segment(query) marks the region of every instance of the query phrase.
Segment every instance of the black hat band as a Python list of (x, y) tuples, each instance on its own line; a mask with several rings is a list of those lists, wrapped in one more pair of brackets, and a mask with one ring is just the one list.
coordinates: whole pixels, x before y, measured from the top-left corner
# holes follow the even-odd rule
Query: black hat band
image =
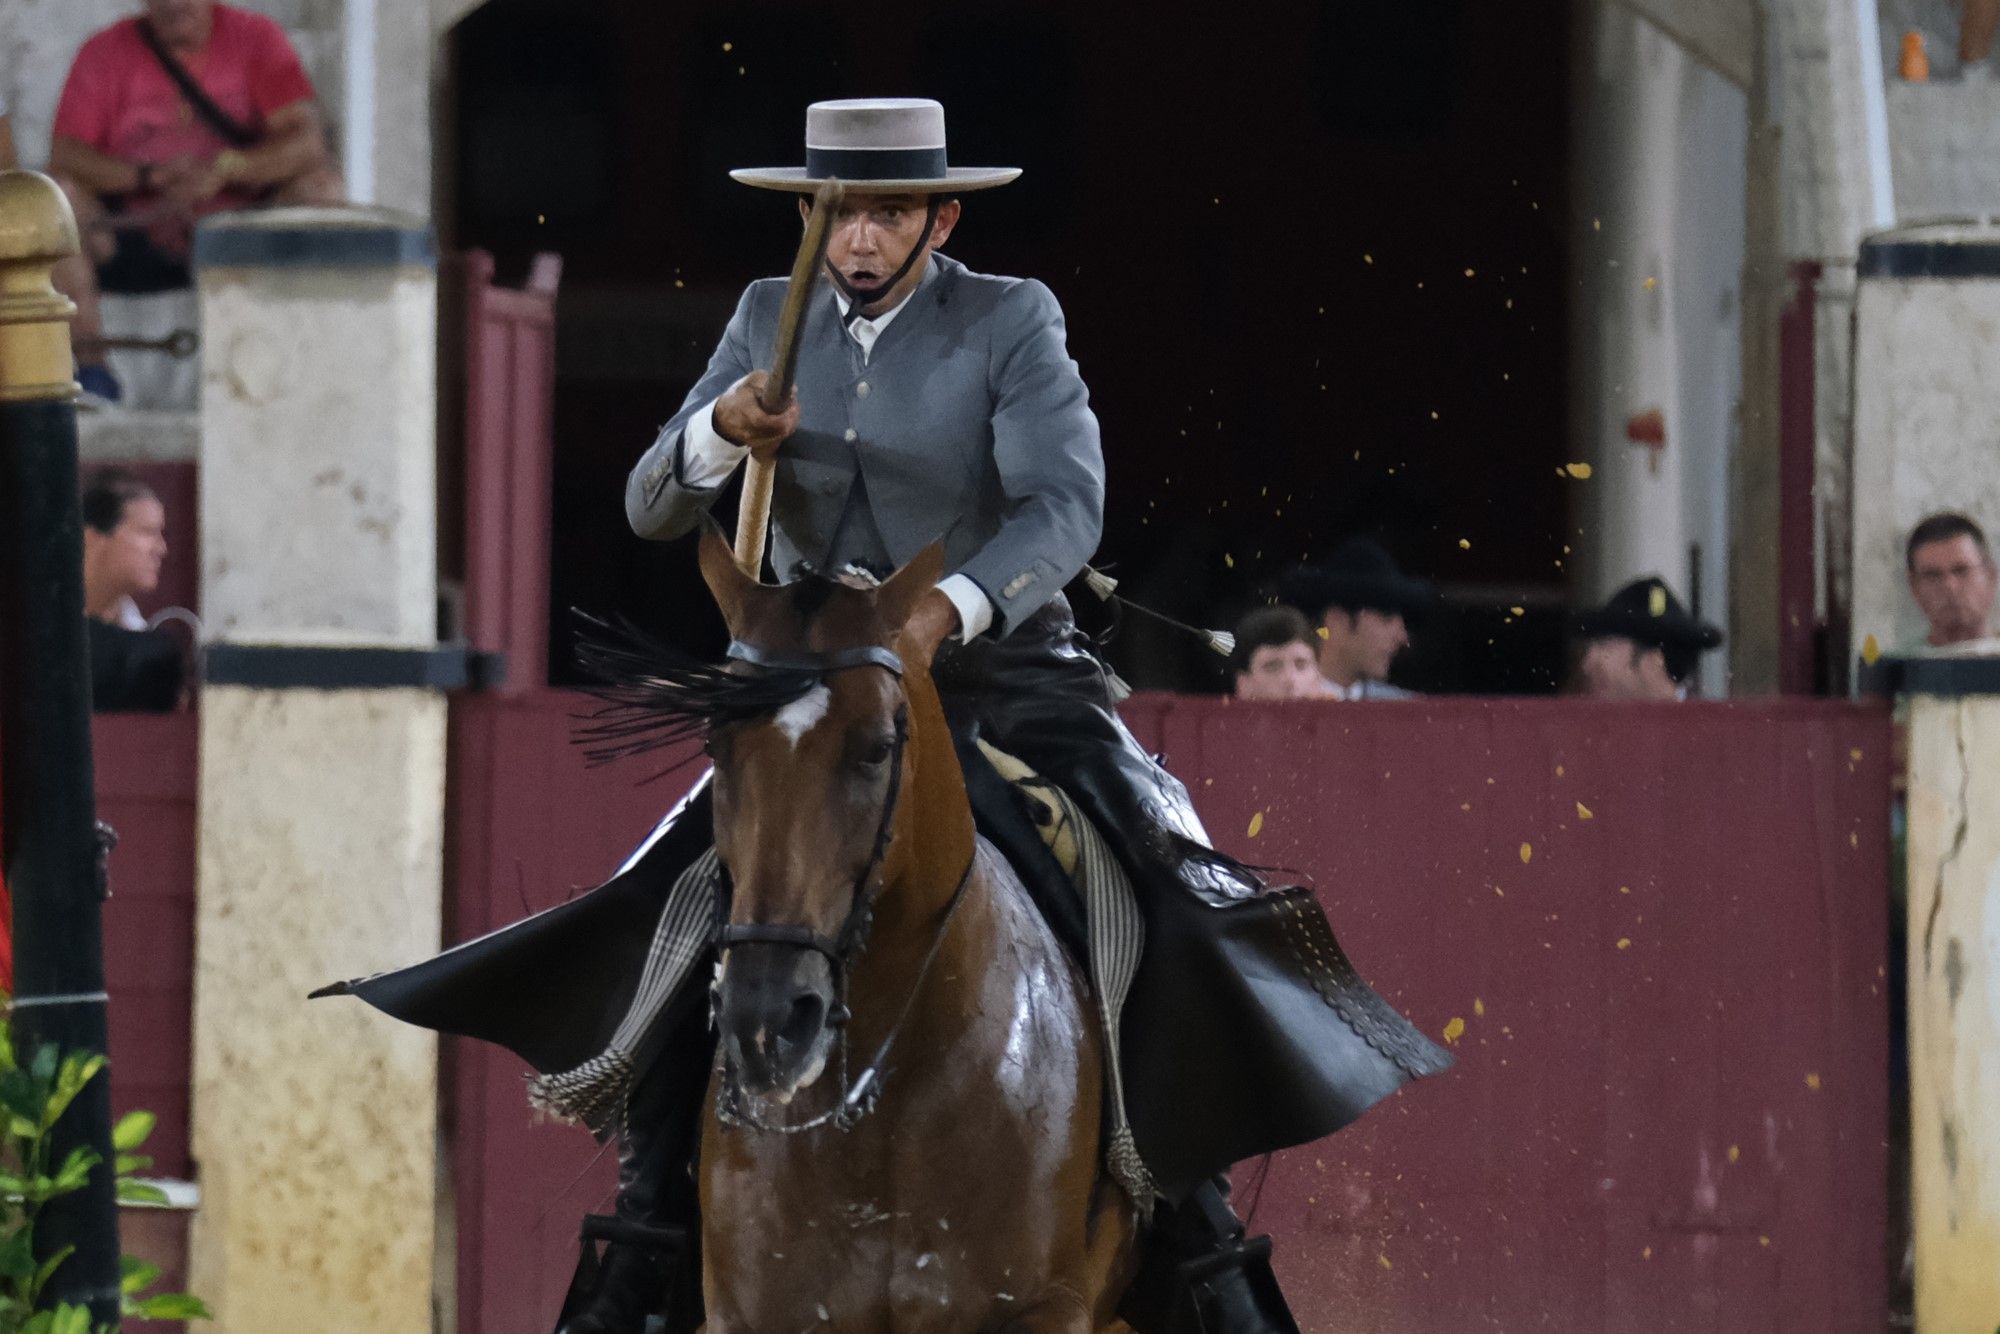
[(946, 151), (943, 147), (900, 149), (840, 149), (807, 147), (805, 173), (813, 179), (837, 178), (849, 182), (919, 180), (943, 180), (949, 176)]

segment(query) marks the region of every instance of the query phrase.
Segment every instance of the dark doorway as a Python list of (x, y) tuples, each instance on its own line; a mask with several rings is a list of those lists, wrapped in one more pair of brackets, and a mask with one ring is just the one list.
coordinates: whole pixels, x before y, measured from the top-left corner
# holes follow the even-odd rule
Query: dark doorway
[[(821, 96), (932, 95), (946, 103), (954, 161), (1024, 166), (1017, 184), (971, 200), (950, 250), (975, 268), (1040, 277), (1056, 291), (1104, 429), (1111, 492), (1102, 553), (1133, 595), (1185, 620), (1226, 626), (1290, 563), (1367, 531), (1451, 596), (1398, 674), (1428, 689), (1547, 690), (1559, 669), (1566, 382), (1565, 245), (1569, 5), (1550, 0), (1503, 6), (1448, 0), (1157, 6), (1143, 11), (1036, 2), (939, 5), (883, 0), (863, 11), (764, 3), (492, 0), (454, 34), (455, 244), (486, 246), (516, 268), (540, 248), (565, 254), (557, 415), (555, 605), (614, 608), (683, 633), (713, 623), (686, 549), (638, 542), (621, 517), (623, 477), (697, 376), (744, 283), (787, 267), (798, 223), (785, 199), (730, 183), (729, 166), (798, 162), (805, 103)], [(1110, 651), (1119, 670), (1140, 686), (1220, 688), (1220, 662), (1197, 644), (1132, 623)], [(559, 624), (556, 679), (568, 674)]]

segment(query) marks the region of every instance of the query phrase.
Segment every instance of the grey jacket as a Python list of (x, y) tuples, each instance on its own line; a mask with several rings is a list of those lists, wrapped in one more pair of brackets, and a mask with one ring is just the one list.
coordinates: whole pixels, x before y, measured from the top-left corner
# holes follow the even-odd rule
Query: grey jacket
[[(802, 561), (827, 572), (848, 564), (899, 567), (935, 538), (944, 538), (947, 570), (968, 576), (995, 606), (993, 634), (1005, 636), (1059, 592), (1095, 551), (1102, 527), (1103, 468), (1098, 426), (1076, 365), (1067, 353), (1063, 315), (1052, 293), (1040, 282), (979, 274), (940, 254), (925, 281), (876, 341), (869, 361), (842, 327), (830, 293), (815, 293), (802, 335), (797, 381), (802, 424), (780, 451), (772, 515), (774, 568), (786, 579)], [(720, 489), (685, 485), (682, 454), (685, 423), (754, 367), (769, 365), (785, 283), (765, 278), (747, 288), (704, 374), (627, 479), (626, 512), (641, 537), (668, 541), (692, 530)]]

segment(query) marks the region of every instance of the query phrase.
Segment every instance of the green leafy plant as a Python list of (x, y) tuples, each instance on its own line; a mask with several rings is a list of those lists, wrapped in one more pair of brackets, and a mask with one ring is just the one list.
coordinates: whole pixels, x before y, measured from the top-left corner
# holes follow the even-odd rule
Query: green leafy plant
[[(41, 1047), (19, 1061), (8, 1021), (0, 1016), (0, 1334), (99, 1334), (109, 1326), (93, 1326), (88, 1308), (65, 1303), (48, 1310), (35, 1309), (47, 1285), (74, 1248), (66, 1247), (38, 1263), (34, 1255), (34, 1227), (47, 1202), (82, 1189), (102, 1157), (89, 1147), (77, 1147), (53, 1163), (52, 1129), (106, 1062), (101, 1055), (62, 1054), (52, 1047)], [(121, 1305), (124, 1317), (145, 1320), (209, 1319), (210, 1313), (199, 1299), (180, 1293), (147, 1294), (160, 1275), (158, 1267), (131, 1257), (122, 1258)], [(149, 1112), (132, 1112), (120, 1120), (112, 1133), (118, 1199), (125, 1202), (164, 1204), (167, 1197), (157, 1188), (134, 1177), (153, 1162), (139, 1152), (157, 1121)]]

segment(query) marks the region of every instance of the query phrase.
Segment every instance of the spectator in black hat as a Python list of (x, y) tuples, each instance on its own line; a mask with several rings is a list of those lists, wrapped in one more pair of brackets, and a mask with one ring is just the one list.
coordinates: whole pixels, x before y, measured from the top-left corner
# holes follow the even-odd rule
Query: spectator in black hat
[(1650, 577), (1631, 582), (1616, 592), (1603, 607), (1585, 611), (1575, 618), (1574, 627), (1588, 641), (1581, 665), (1589, 697), (1610, 700), (1673, 702), (1688, 697), (1688, 681), (1698, 665), (1700, 654), (1723, 643), (1722, 631), (1691, 616), (1659, 577)]
[(1435, 599), (1435, 589), (1427, 582), (1404, 574), (1381, 545), (1363, 536), (1349, 539), (1324, 560), (1295, 568), (1280, 581), (1280, 600), (1299, 609), (1319, 637), (1318, 660), (1322, 695), (1341, 700), (1387, 700), (1411, 698), (1413, 693), (1387, 683), (1392, 660), (1409, 642), (1409, 622), (1418, 619)]
[(1246, 614), (1236, 629), (1231, 657), (1235, 672), (1234, 697), (1245, 700), (1277, 700), (1318, 697), (1324, 691), (1317, 663), (1317, 639), (1301, 613), (1291, 606), (1262, 606)]

